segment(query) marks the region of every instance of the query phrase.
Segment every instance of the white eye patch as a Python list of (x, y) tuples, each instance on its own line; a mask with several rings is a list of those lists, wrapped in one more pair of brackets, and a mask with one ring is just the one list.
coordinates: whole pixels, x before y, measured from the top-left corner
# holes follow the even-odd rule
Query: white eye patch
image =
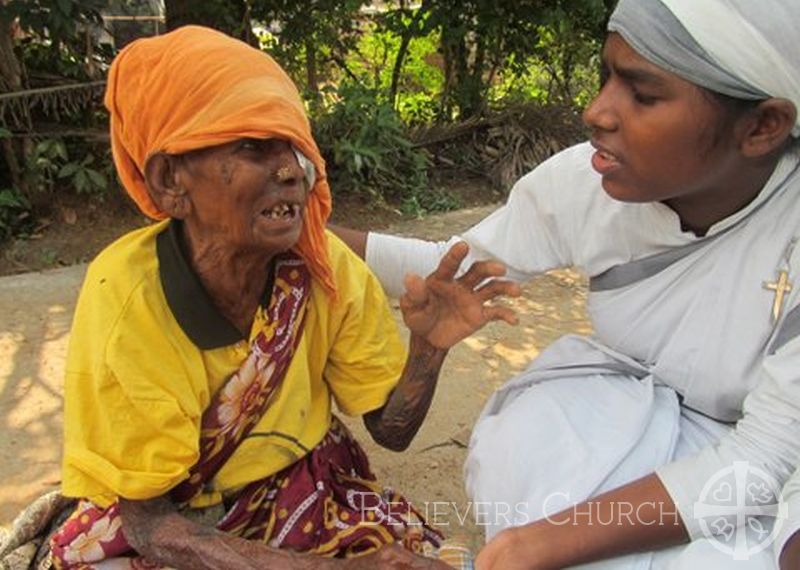
[(305, 179), (308, 185), (308, 189), (311, 190), (315, 184), (316, 178), (316, 171), (312, 162), (299, 150), (292, 145), (292, 149), (297, 159), (298, 163), (304, 172)]

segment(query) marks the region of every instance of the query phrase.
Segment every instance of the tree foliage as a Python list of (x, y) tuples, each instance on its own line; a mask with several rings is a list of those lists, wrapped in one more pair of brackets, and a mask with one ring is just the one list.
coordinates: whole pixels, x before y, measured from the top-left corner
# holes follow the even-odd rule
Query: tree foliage
[[(428, 54), (438, 65), (443, 81), (435, 95), (438, 99), (435, 114), (439, 120), (465, 119), (484, 112), (491, 103), (497, 84), (530, 75), (531, 67), (537, 67), (539, 82), (549, 101), (573, 102), (587, 92), (582, 84), (591, 83), (591, 54), (596, 52), (604, 34), (604, 24), (616, 0), (522, 0), (512, 3), (499, 3), (493, 0), (422, 0), (416, 3), (406, 0), (373, 4), (367, 0), (312, 0), (302, 3), (291, 0), (209, 0), (205, 3), (186, 0), (165, 0), (169, 29), (188, 23), (212, 26), (252, 42), (252, 29), (260, 38), (262, 47), (267, 48), (297, 80), (314, 110), (320, 107), (323, 87), (356, 81), (366, 88), (379, 88), (381, 95), (397, 108), (399, 95), (404, 84), (415, 84), (405, 68), (414, 43), (436, 37), (436, 50)], [(381, 35), (385, 48), (378, 58), (362, 51), (364, 37)], [(370, 66), (381, 70), (366, 78), (358, 71)]]
[(436, 22), (441, 34), (441, 51), (443, 56), (446, 82), (443, 94), (443, 113), (445, 117), (457, 116), (467, 118), (481, 113), (490, 101), (489, 93), (499, 74), (517, 78), (529, 71), (536, 61), (543, 63), (557, 89), (561, 90), (562, 100), (570, 102), (572, 73), (576, 65), (597, 48), (597, 33), (606, 17), (605, 8), (601, 0), (522, 0), (512, 3), (499, 3), (489, 0), (437, 0), (431, 3), (431, 19)]
[(107, 0), (11, 0), (0, 6), (0, 18), (6, 21), (17, 20), (22, 31), (33, 35), (41, 39), (48, 38), (55, 49), (64, 46), (75, 47), (83, 42), (82, 36), (79, 32), (84, 31), (87, 25), (92, 24), (98, 25), (102, 23), (100, 11), (108, 5)]
[(367, 0), (313, 0), (306, 2), (297, 2), (293, 0), (254, 0), (251, 5), (251, 16), (262, 23), (266, 29), (280, 38), (279, 42), (272, 47), (273, 55), (291, 71), (302, 71), (306, 95), (314, 104), (320, 100), (320, 84), (328, 79), (325, 72), (326, 66), (334, 65), (344, 72), (348, 71), (347, 58), (357, 39), (360, 9), (367, 4)]
[[(402, 96), (423, 99), (428, 106), (436, 96), (435, 116), (440, 120), (466, 119), (484, 112), (492, 102), (498, 82), (512, 82), (530, 74), (535, 66), (540, 90), (547, 91), (544, 100), (571, 103), (585, 94), (595, 72), (591, 58), (602, 41), (604, 25), (615, 0), (522, 0), (512, 3), (499, 3), (488, 0), (422, 0), (418, 3), (402, 0), (386, 3), (381, 10), (365, 13), (363, 9), (367, 3), (361, 0), (319, 0), (302, 4), (285, 0), (253, 0), (251, 15), (265, 25), (276, 40), (269, 50), (300, 79), (312, 101), (318, 102), (320, 85), (353, 80), (368, 88), (375, 89), (396, 108), (400, 109)], [(409, 73), (409, 58), (416, 42), (427, 42), (436, 37), (436, 47), (426, 53), (431, 67), (437, 67), (442, 80), (433, 94), (429, 80), (424, 87), (429, 90), (420, 98), (419, 72), (428, 72), (419, 62)]]
[[(316, 133), (328, 160), (335, 191), (355, 191), (382, 196), (416, 210), (452, 206), (448, 196), (428, 191), (431, 159), (412, 139), (411, 129), (478, 120), (519, 103), (582, 105), (597, 87), (599, 49), (614, 0), (389, 0), (381, 2), (366, 0), (163, 0), (167, 30), (190, 24), (211, 26), (271, 53), (292, 76), (304, 94)], [(116, 50), (142, 33), (163, 31), (161, 24), (104, 22), (103, 14), (150, 15), (155, 0), (0, 0), (0, 93), (35, 91), (0, 107), (0, 230), (28, 218), (25, 213), (55, 186), (68, 184), (75, 193), (100, 193), (110, 186), (111, 168), (106, 145), (52, 132), (53, 126), (78, 132), (104, 130), (106, 119), (99, 103), (100, 81)], [(114, 48), (100, 43), (110, 32), (116, 40)], [(75, 83), (74, 91), (52, 87)]]
[[(21, 92), (19, 96), (2, 102), (0, 106), (0, 146), (4, 160), (0, 167), (0, 174), (4, 179), (0, 187), (5, 196), (2, 207), (15, 213), (1, 212), (0, 234), (17, 228), (13, 221), (30, 220), (29, 216), (17, 214), (18, 210), (28, 208), (34, 203), (48, 201), (43, 196), (51, 190), (59, 169), (71, 163), (67, 148), (60, 138), (43, 138), (35, 132), (44, 124), (48, 128), (83, 127), (95, 121), (97, 113), (87, 102), (96, 103), (97, 84), (70, 86), (77, 81), (88, 81), (103, 71), (104, 63), (112, 55), (99, 42), (94, 32), (102, 26), (101, 11), (106, 5), (105, 0), (11, 0), (0, 4), (0, 89), (3, 93)], [(80, 180), (72, 176), (85, 190), (96, 185), (107, 185), (105, 175), (90, 167), (85, 144), (80, 144), (75, 159), (81, 173)]]
[(191, 24), (200, 25), (217, 29), (249, 43), (256, 43), (250, 23), (250, 11), (249, 4), (244, 0), (164, 0), (166, 13), (166, 24), (169, 31), (182, 26)]

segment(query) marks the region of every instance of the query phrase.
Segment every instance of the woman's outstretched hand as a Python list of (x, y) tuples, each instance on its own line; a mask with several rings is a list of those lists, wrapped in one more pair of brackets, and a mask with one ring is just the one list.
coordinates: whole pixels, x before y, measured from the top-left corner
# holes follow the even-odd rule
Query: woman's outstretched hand
[(512, 309), (488, 304), (499, 296), (517, 297), (521, 294), (520, 287), (515, 283), (494, 279), (505, 275), (505, 267), (499, 262), (487, 261), (475, 262), (463, 276), (454, 278), (469, 249), (467, 243), (459, 242), (450, 249), (442, 259), (437, 269), (426, 278), (411, 274), (407, 275), (405, 280), (406, 292), (400, 299), (400, 306), (405, 323), (412, 333), (427, 340), (432, 345), (441, 349), (449, 348), (478, 330), (490, 321), (501, 320), (513, 325), (517, 323), (517, 317)]

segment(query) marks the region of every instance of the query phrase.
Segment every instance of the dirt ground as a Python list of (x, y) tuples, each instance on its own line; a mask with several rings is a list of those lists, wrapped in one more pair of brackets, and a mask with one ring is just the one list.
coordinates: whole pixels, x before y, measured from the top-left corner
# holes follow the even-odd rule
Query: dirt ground
[[(472, 521), (473, 513), (462, 488), (462, 468), (470, 430), (489, 394), (517, 371), (521, 370), (542, 348), (566, 332), (589, 332), (585, 311), (585, 282), (574, 271), (559, 271), (544, 275), (525, 287), (524, 295), (511, 303), (522, 317), (517, 328), (501, 324), (490, 325), (452, 350), (446, 362), (430, 413), (412, 447), (400, 455), (374, 446), (358, 421), (350, 422), (371, 457), (376, 472), (385, 484), (401, 490), (449, 536), (457, 535), (477, 545), (482, 534)], [(85, 265), (81, 263), (67, 267), (0, 277), (0, 524), (8, 524), (18, 510), (35, 496), (58, 486), (61, 443), (62, 377), (70, 323)], [(485, 205), (418, 220), (395, 222), (387, 228), (394, 233), (430, 238), (444, 238), (471, 225), (493, 209)], [(0, 272), (6, 274), (48, 266), (86, 261), (69, 257), (69, 247), (46, 255), (27, 242), (6, 248)], [(106, 217), (99, 211), (79, 211), (79, 217), (95, 216), (93, 238), (106, 243), (115, 235), (142, 222), (137, 215)], [(371, 214), (367, 212), (354, 225), (366, 225)], [(63, 239), (88, 240), (78, 232)], [(72, 219), (72, 212), (62, 213), (66, 220)], [(114, 227), (100, 227), (96, 224), (110, 224)]]

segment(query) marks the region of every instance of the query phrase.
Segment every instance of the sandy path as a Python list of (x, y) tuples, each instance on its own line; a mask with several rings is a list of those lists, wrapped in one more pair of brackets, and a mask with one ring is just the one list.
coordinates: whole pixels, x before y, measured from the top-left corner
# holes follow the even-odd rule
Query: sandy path
[[(459, 534), (477, 542), (480, 532), (470, 520), (473, 513), (462, 490), (461, 471), (470, 428), (489, 394), (515, 372), (523, 368), (545, 346), (566, 332), (589, 332), (585, 314), (585, 284), (573, 271), (559, 271), (540, 277), (526, 287), (523, 297), (513, 302), (521, 317), (519, 327), (491, 324), (450, 352), (429, 417), (409, 451), (398, 455), (371, 444), (359, 421), (350, 423), (369, 452), (376, 472), (386, 484), (402, 490), (419, 509), (427, 513), (447, 535)], [(24, 504), (36, 495), (58, 486), (61, 438), (62, 378), (70, 321), (85, 266), (76, 266), (58, 270), (0, 278), (0, 524), (7, 524)], [(394, 226), (393, 232), (440, 240), (472, 224), (492, 210), (485, 207), (454, 212)]]

